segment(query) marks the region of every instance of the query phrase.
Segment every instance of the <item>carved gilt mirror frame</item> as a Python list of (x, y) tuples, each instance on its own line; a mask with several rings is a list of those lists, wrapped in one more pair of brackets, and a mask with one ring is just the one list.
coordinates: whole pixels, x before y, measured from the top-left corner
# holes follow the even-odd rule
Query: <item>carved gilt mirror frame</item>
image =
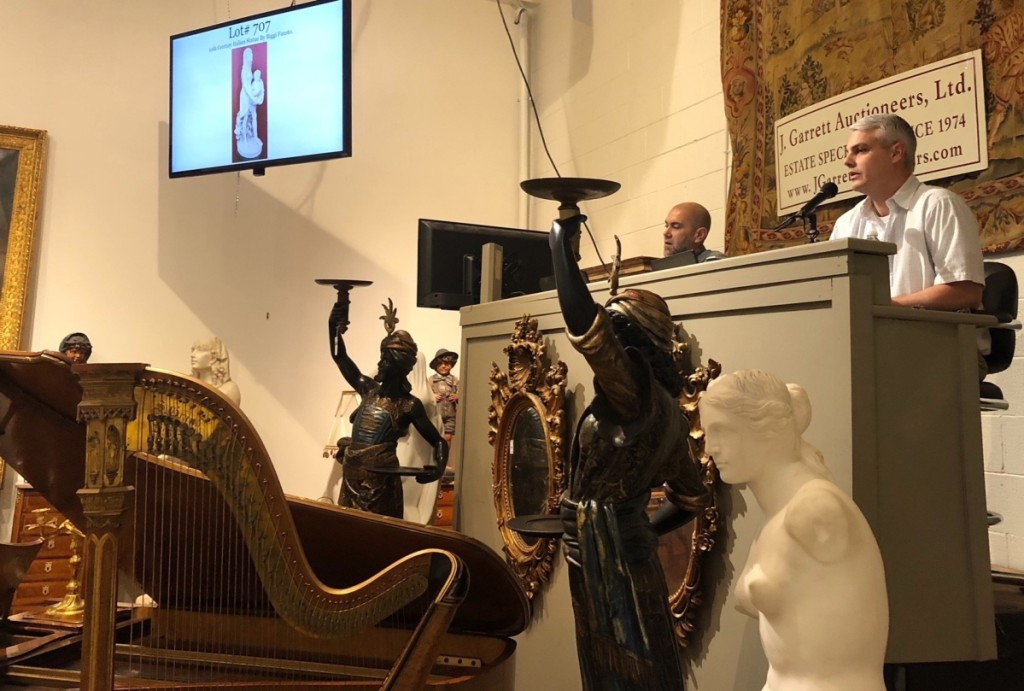
[(510, 344), (502, 351), (508, 355), (508, 373), (492, 363), (490, 382), (489, 441), (495, 447), (492, 465), (494, 495), (498, 527), (502, 537), (506, 559), (523, 584), (531, 600), (550, 577), (559, 539), (526, 536), (511, 529), (508, 523), (517, 516), (541, 514), (556, 515), (566, 481), (564, 448), (566, 365), (561, 361), (546, 369), (544, 362), (545, 349), (536, 320), (525, 315), (515, 325)]
[[(702, 480), (710, 490), (707, 503), (688, 525), (659, 538), (658, 553), (669, 589), (669, 604), (677, 640), (681, 646), (686, 647), (694, 630), (697, 611), (705, 599), (702, 585), (703, 561), (713, 547), (720, 522), (717, 497), (719, 481), (713, 459), (704, 450), (704, 437), (697, 406), (700, 394), (721, 371), (720, 364), (711, 359), (707, 367), (699, 367), (684, 378), (685, 384), (679, 402), (690, 423), (689, 444), (692, 458), (699, 462)], [(664, 499), (664, 494), (656, 491), (653, 496), (651, 509), (652, 513)]]
[(0, 349), (20, 349), (28, 285), (31, 272), (32, 254), (46, 155), (46, 131), (0, 125), (0, 266), (3, 270), (0, 283)]

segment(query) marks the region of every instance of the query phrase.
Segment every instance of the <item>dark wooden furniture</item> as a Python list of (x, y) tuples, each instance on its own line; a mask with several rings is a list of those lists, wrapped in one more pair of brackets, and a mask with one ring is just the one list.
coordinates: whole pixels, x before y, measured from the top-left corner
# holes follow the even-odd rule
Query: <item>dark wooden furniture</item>
[(59, 525), (65, 519), (43, 496), (29, 485), (18, 484), (11, 543), (27, 543), (43, 538), (43, 542), (36, 557), (17, 589), (11, 607), (12, 614), (30, 611), (38, 611), (59, 601), (64, 597), (72, 573), (70, 561), (72, 554), (70, 535), (58, 535), (55, 527), (47, 529), (40, 529), (37, 510), (50, 509), (45, 518), (54, 526)]
[(441, 528), (453, 528), (454, 508), (454, 494), (455, 490), (453, 485), (442, 485), (438, 498), (435, 510), (435, 518), (432, 525)]

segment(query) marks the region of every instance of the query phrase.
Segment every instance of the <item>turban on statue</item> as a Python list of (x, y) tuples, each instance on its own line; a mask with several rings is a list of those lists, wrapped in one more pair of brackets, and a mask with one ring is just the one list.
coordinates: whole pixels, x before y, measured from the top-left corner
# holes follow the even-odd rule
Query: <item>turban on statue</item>
[(639, 289), (628, 289), (613, 296), (606, 302), (605, 307), (611, 312), (616, 312), (624, 316), (642, 329), (651, 341), (658, 349), (672, 353), (676, 326), (672, 320), (666, 301), (658, 295), (650, 291)]
[(400, 354), (407, 355), (415, 358), (418, 351), (418, 347), (408, 332), (403, 330), (396, 330), (384, 338), (381, 343), (381, 349), (396, 351)]
[(79, 348), (91, 354), (92, 350), (92, 345), (86, 334), (79, 332), (75, 332), (66, 336), (61, 342), (59, 346), (59, 351), (63, 353), (72, 348)]

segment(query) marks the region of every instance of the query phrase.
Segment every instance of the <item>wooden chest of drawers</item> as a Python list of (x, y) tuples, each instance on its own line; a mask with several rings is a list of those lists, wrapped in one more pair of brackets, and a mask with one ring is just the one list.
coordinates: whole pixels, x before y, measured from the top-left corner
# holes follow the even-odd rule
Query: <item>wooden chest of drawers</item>
[(454, 500), (454, 487), (443, 487), (439, 495), (435, 511), (435, 519), (433, 523), (436, 527), (452, 528), (453, 524)]
[(71, 543), (72, 537), (68, 535), (53, 535), (54, 529), (47, 529), (42, 536), (36, 523), (38, 514), (32, 513), (38, 509), (49, 508), (51, 512), (47, 516), (47, 522), (58, 525), (65, 520), (50, 504), (29, 485), (18, 485), (12, 538), (12, 542), (30, 542), (45, 537), (43, 545), (17, 590), (12, 604), (11, 613), (40, 610), (61, 600), (66, 592), (67, 584), (72, 574), (70, 562), (72, 554)]

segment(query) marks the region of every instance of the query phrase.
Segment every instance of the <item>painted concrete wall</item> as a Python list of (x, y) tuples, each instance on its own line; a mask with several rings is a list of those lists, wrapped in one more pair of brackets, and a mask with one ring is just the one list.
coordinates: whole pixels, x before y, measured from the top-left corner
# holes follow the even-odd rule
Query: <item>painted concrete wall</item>
[[(708, 247), (722, 249), (726, 193), (728, 151), (719, 63), (719, 24), (717, 3), (700, 0), (641, 2), (595, 0), (539, 4), (531, 31), (533, 88), (551, 156), (563, 176), (607, 178), (622, 183), (622, 189), (610, 197), (584, 204), (600, 253), (607, 260), (614, 250), (613, 234), (621, 237), (624, 256), (661, 256), (663, 224), (667, 211), (679, 201), (700, 201), (713, 215)], [(533, 174), (539, 178), (555, 174), (535, 136), (531, 157)], [(533, 205), (533, 217), (541, 228), (553, 214), (555, 204), (545, 202)], [(593, 247), (584, 241), (582, 251), (584, 266), (597, 263)]]

